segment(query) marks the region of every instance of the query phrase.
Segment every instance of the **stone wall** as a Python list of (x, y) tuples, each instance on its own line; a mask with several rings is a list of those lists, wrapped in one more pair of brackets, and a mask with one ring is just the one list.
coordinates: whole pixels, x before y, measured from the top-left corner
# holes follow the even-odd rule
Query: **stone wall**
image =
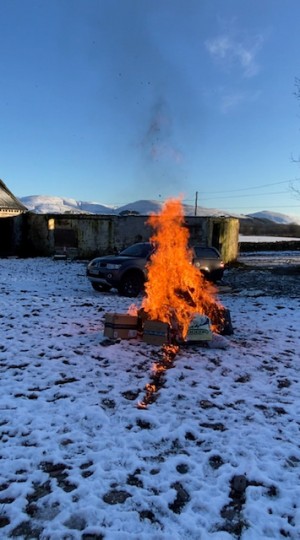
[[(22, 220), (22, 246), (18, 241), (18, 254), (29, 256), (52, 256), (62, 253), (81, 259), (90, 259), (95, 256), (109, 254), (119, 251), (135, 242), (148, 241), (152, 233), (152, 229), (147, 223), (148, 217), (137, 215), (120, 216), (114, 215), (96, 215), (80, 214), (76, 215), (36, 214), (29, 212), (21, 216)], [(185, 222), (190, 234), (190, 243), (205, 246), (213, 245), (220, 249), (225, 263), (235, 260), (238, 255), (238, 244), (239, 222), (236, 218), (186, 217)]]
[(0, 219), (0, 256), (12, 256), (16, 254), (20, 254), (22, 251), (23, 242), (24, 224), (24, 215), (19, 213), (13, 217), (4, 217)]
[(285, 241), (263, 242), (242, 242), (240, 245), (240, 253), (246, 252), (250, 252), (273, 251), (284, 251), (282, 252), (291, 251), (300, 251), (300, 238), (299, 241)]

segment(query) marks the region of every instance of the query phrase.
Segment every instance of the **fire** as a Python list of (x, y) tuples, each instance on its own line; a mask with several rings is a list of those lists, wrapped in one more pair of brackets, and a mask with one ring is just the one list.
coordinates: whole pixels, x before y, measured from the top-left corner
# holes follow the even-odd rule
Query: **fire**
[(165, 322), (184, 339), (188, 331), (189, 325), (195, 314), (202, 314), (212, 318), (216, 311), (220, 311), (221, 307), (216, 298), (216, 289), (213, 284), (204, 279), (201, 273), (192, 263), (192, 254), (188, 245), (189, 233), (184, 224), (184, 214), (181, 199), (169, 199), (164, 205), (160, 214), (152, 214), (148, 221), (155, 231), (151, 238), (151, 242), (157, 247), (148, 265), (148, 280), (145, 286), (145, 297), (141, 306), (151, 319)]
[(146, 392), (143, 400), (138, 403), (138, 409), (146, 409), (148, 405), (152, 403), (156, 400), (158, 393), (160, 389), (163, 385), (165, 380), (165, 372), (169, 369), (173, 367), (174, 360), (178, 351), (179, 347), (175, 345), (165, 344), (162, 348), (160, 360), (153, 364), (152, 369), (151, 383), (146, 384), (145, 388)]
[(136, 305), (135, 304), (131, 304), (128, 309), (127, 312), (129, 315), (133, 316), (137, 316), (138, 314), (138, 309)]

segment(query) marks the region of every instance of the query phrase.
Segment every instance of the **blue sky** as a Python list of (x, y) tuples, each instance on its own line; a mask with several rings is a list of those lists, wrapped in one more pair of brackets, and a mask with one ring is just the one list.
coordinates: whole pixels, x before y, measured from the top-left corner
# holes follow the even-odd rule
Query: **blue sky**
[(300, 0), (0, 0), (0, 177), (16, 196), (51, 195), (118, 206), (140, 199), (164, 200), (168, 197), (182, 195), (185, 202), (193, 204), (198, 191), (198, 205), (245, 213), (265, 210), (300, 216), (300, 201), (291, 190), (290, 184), (300, 191), (300, 165), (296, 162), (300, 155), (300, 101), (295, 96), (295, 79), (300, 76)]

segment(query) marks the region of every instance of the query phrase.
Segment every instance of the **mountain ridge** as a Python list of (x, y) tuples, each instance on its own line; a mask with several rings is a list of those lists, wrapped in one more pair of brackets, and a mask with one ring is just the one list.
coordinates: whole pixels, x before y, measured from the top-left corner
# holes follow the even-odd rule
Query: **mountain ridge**
[[(67, 214), (84, 214), (88, 213), (92, 214), (113, 215), (128, 214), (135, 213), (143, 215), (147, 215), (159, 212), (163, 204), (163, 201), (147, 200), (138, 200), (118, 207), (114, 207), (90, 201), (78, 201), (72, 198), (65, 198), (56, 196), (40, 195), (32, 195), (18, 198), (30, 212), (42, 214), (52, 213)], [(197, 207), (197, 216), (235, 217), (241, 220), (247, 219), (260, 220), (267, 220), (277, 224), (288, 225), (294, 223), (300, 225), (300, 217), (292, 216), (266, 210), (249, 214), (231, 213), (221, 209)], [(184, 214), (188, 216), (195, 216), (195, 206), (183, 204)]]

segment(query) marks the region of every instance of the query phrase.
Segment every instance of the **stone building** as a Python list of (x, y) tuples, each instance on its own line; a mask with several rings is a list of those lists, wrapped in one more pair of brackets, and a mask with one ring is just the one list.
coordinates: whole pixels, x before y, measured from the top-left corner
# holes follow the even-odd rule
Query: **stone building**
[(10, 191), (2, 180), (0, 178), (0, 218), (5, 217), (13, 217), (27, 211), (27, 209)]
[[(23, 243), (28, 254), (44, 256), (53, 256), (59, 254), (64, 254), (68, 256), (83, 259), (90, 259), (97, 255), (103, 255), (117, 252), (135, 242), (148, 241), (153, 231), (147, 222), (149, 216), (135, 215), (110, 215), (72, 214), (68, 215), (50, 214), (34, 214), (30, 212), (23, 217), (24, 221), (23, 227), (24, 233)], [(219, 249), (225, 263), (237, 259), (238, 251), (239, 219), (230, 217), (185, 217), (185, 226), (189, 229), (190, 243), (206, 246), (213, 246)]]
[[(51, 257), (63, 254), (71, 258), (90, 259), (97, 255), (102, 255), (117, 252), (135, 242), (148, 241), (153, 231), (147, 222), (148, 215), (130, 215), (70, 214), (38, 214), (27, 211), (26, 207), (11, 193), (1, 180), (0, 183), (0, 255), (39, 256)], [(185, 226), (189, 229), (190, 243), (206, 246), (213, 246), (219, 249), (225, 262), (234, 261), (238, 255), (239, 220), (237, 218), (208, 216), (209, 217), (185, 216)]]
[(22, 222), (21, 216), (28, 210), (10, 191), (2, 180), (0, 180), (0, 255), (7, 255), (14, 254), (15, 246), (17, 244), (22, 240), (18, 237), (20, 233), (20, 228), (19, 226)]

